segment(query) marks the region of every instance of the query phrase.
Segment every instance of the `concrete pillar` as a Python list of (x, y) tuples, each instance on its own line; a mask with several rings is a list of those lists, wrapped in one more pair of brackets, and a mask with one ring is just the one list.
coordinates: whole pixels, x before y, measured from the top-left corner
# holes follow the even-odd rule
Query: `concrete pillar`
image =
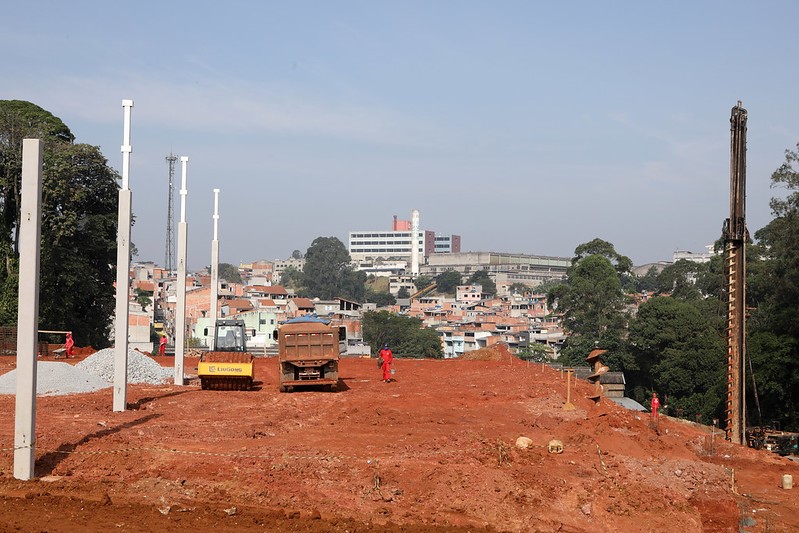
[(414, 278), (418, 276), (420, 271), (419, 266), (420, 261), (419, 250), (420, 240), (418, 236), (419, 234), (419, 211), (414, 209), (412, 212), (411, 229), (412, 236), (411, 239), (412, 246), (411, 263), (411, 273)]
[(23, 139), (20, 235), (19, 248), (20, 252), (18, 302), (15, 427), (14, 450), (14, 478), (29, 481), (34, 475), (37, 363), (37, 341), (39, 297), (40, 239), (41, 216), (42, 146), (40, 139)]
[[(211, 325), (214, 326), (218, 315), (218, 311), (219, 263), (218, 219), (219, 221), (218, 209), (219, 189), (214, 189), (214, 206), (213, 225), (214, 223), (213, 238), (211, 248), (211, 290), (210, 313), (210, 317), (212, 321)], [(215, 343), (211, 348), (216, 349)], [(215, 342), (215, 336), (213, 342)]]
[(129, 314), (130, 266), (130, 244), (132, 212), (132, 194), (129, 188), (130, 155), (132, 151), (131, 141), (131, 112), (133, 105), (133, 100), (123, 100), (122, 104), (124, 112), (123, 143), (121, 150), (123, 159), (122, 172), (122, 186), (119, 192), (118, 215), (117, 268), (114, 361), (113, 412), (122, 412), (126, 410), (128, 347), (128, 318)]
[(177, 288), (175, 346), (174, 376), (176, 385), (184, 385), (184, 365), (186, 322), (186, 278), (187, 270), (186, 266), (187, 250), (187, 224), (185, 218), (185, 214), (187, 190), (187, 164), (189, 159), (186, 155), (180, 158), (182, 166), (181, 207), (180, 222), (178, 226), (178, 265), (176, 282)]

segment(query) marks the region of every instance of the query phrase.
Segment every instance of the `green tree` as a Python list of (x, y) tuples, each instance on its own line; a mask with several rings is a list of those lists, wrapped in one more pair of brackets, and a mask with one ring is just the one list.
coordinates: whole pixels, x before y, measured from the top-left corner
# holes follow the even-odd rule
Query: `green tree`
[(6, 326), (16, 322), (18, 247), (22, 138), (39, 138), (43, 140), (42, 214), (40, 268), (40, 324), (47, 329), (72, 330), (78, 344), (88, 344), (100, 348), (108, 345), (110, 318), (114, 310), (115, 294), (113, 285), (115, 278), (118, 185), (118, 174), (112, 169), (97, 147), (84, 144), (73, 144), (74, 136), (59, 118), (31, 103), (18, 101), (0, 101), (0, 258), (3, 266), (0, 270), (0, 285), (3, 289), (3, 296), (0, 300), (0, 319)]
[[(770, 205), (774, 219), (754, 234), (758, 244), (747, 247), (747, 306), (752, 309), (747, 324), (748, 330), (747, 354), (752, 365), (763, 421), (780, 420), (786, 429), (799, 430), (799, 411), (795, 404), (799, 396), (799, 372), (795, 363), (799, 358), (799, 237), (799, 143), (796, 150), (786, 150), (784, 163), (771, 175), (771, 186), (787, 190), (787, 194), (772, 198)], [(757, 413), (753, 383), (748, 378), (747, 407), (749, 413)]]
[(520, 348), (516, 354), (518, 358), (526, 361), (537, 362), (551, 362), (554, 357), (554, 350), (551, 348), (543, 344), (531, 341), (527, 346)]
[(699, 275), (707, 270), (707, 265), (682, 259), (666, 267), (657, 277), (657, 291), (661, 294), (669, 294), (677, 298), (694, 300), (702, 298), (703, 296), (695, 281)]
[(478, 270), (471, 275), (467, 283), (477, 285), (481, 285), (483, 293), (495, 295), (497, 290), (495, 282), (490, 278), (489, 273), (485, 270)]
[(764, 425), (775, 421), (780, 423), (780, 427), (795, 431), (799, 426), (799, 367), (796, 363), (797, 339), (786, 335), (779, 335), (763, 330), (752, 333), (747, 340), (747, 355), (752, 361), (753, 376), (748, 376), (746, 397), (747, 401), (748, 425)]
[(303, 256), (300, 250), (296, 249), (292, 252), (291, 257), (294, 259), (302, 259)]
[(331, 299), (335, 297), (340, 297), (362, 302), (365, 296), (366, 273), (360, 271), (356, 271), (352, 268), (350, 255), (343, 243), (337, 237), (318, 237), (312, 243), (305, 255), (305, 265), (303, 273), (303, 294), (310, 297), (318, 297), (322, 299)]
[(423, 289), (433, 283), (434, 279), (428, 276), (424, 275), (420, 275), (413, 282), (417, 290), (417, 291)]
[(288, 266), (282, 273), (280, 279), (280, 285), (298, 291), (301, 289), (303, 281), (303, 273), (293, 266)]
[(569, 334), (565, 342), (561, 353), (567, 363), (574, 364), (582, 364), (589, 351), (595, 347), (610, 350), (605, 361), (613, 370), (623, 371), (631, 362), (623, 340), (627, 317), (625, 310), (626, 299), (623, 293), (619, 274), (609, 260), (602, 255), (590, 255), (576, 261), (568, 271), (567, 283), (553, 287), (548, 295), (551, 304), (557, 306), (557, 311), (562, 314), (564, 327)]
[(218, 272), (219, 278), (224, 280), (230, 283), (241, 283), (242, 279), (238, 267), (232, 264), (228, 263), (219, 263), (218, 268)]
[(458, 285), (461, 285), (462, 281), (461, 274), (455, 270), (451, 270), (440, 274), (434, 279), (437, 285), (437, 291), (444, 294), (455, 294)]
[(636, 292), (646, 292), (655, 291), (658, 289), (657, 280), (659, 273), (657, 268), (653, 264), (643, 276), (638, 276), (636, 279)]
[(576, 264), (584, 258), (594, 255), (599, 255), (604, 257), (610, 261), (619, 274), (626, 274), (630, 273), (633, 265), (632, 261), (629, 257), (622, 255), (617, 252), (613, 244), (598, 238), (596, 238), (589, 242), (581, 244), (576, 247), (572, 261), (572, 265)]
[(365, 301), (368, 302), (377, 304), (377, 306), (382, 307), (394, 305), (396, 304), (396, 298), (391, 294), (387, 292), (383, 292), (371, 290), (366, 291)]
[(148, 306), (152, 305), (152, 301), (153, 291), (146, 291), (139, 288), (134, 289), (135, 300), (142, 306), (142, 310), (146, 311)]
[(402, 287), (398, 290), (397, 297), (397, 298), (404, 299), (406, 299), (410, 297), (410, 293), (406, 287)]
[(516, 293), (522, 295), (531, 290), (528, 286), (522, 283), (516, 282), (509, 287), (510, 294)]
[(640, 306), (636, 317), (631, 323), (629, 329), (629, 340), (635, 364), (626, 374), (628, 384), (632, 390), (631, 396), (643, 404), (650, 396), (651, 390), (667, 396), (671, 412), (681, 414), (688, 419), (699, 413), (706, 422), (721, 416), (725, 391), (726, 354), (722, 339), (714, 324), (694, 302), (671, 297), (655, 297)]
[(364, 312), (362, 323), (363, 339), (371, 346), (373, 355), (377, 354), (384, 344), (388, 344), (396, 356), (440, 358), (444, 356), (440, 340), (435, 330), (424, 327), (421, 320), (417, 318), (394, 314), (387, 311)]

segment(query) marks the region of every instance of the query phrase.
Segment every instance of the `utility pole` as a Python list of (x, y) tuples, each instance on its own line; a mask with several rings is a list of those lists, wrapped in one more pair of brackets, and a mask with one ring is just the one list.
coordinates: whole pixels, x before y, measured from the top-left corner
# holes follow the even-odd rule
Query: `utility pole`
[(730, 194), (730, 217), (724, 222), (723, 235), (725, 246), (724, 270), (726, 287), (727, 322), (728, 384), (726, 406), (726, 439), (737, 444), (746, 443), (745, 398), (746, 318), (745, 314), (746, 294), (746, 273), (745, 246), (748, 235), (745, 222), (746, 177), (746, 146), (747, 112), (740, 102), (731, 111)]
[(174, 221), (173, 208), (174, 177), (175, 169), (175, 164), (178, 158), (171, 153), (166, 158), (168, 165), (168, 200), (167, 219), (166, 234), (165, 269), (169, 274), (175, 270), (175, 255), (173, 219)]

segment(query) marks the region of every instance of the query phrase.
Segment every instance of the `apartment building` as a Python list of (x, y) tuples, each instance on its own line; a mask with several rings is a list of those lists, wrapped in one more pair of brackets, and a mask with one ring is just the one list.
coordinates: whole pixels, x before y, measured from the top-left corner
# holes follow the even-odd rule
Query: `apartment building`
[(366, 230), (349, 232), (348, 247), (352, 260), (357, 263), (372, 261), (379, 259), (402, 259), (410, 261), (413, 251), (415, 242), (419, 255), (422, 259), (438, 253), (460, 252), (461, 238), (457, 235), (448, 235), (440, 234), (430, 230), (417, 229), (415, 236), (412, 222), (407, 220), (398, 220), (395, 215), (391, 230)]

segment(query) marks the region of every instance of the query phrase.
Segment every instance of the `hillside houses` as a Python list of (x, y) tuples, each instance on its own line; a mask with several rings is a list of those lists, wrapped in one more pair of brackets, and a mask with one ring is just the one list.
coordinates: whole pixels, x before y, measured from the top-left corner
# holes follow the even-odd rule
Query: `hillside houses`
[[(534, 343), (546, 345), (556, 354), (565, 337), (558, 319), (549, 313), (545, 295), (532, 292), (496, 297), (483, 293), (481, 285), (462, 285), (457, 288), (455, 297), (429, 295), (411, 300), (407, 305), (394, 305), (387, 310), (420, 319), (425, 326), (436, 330), (440, 337), (445, 357), (457, 357), (466, 352), (501, 343), (506, 344), (512, 352), (522, 352)], [(349, 341), (354, 353), (369, 354), (368, 347), (363, 347), (361, 331), (362, 304), (341, 298), (330, 300), (300, 298), (284, 287), (261, 282), (269, 268), (259, 263), (252, 274), (259, 283), (229, 283), (220, 279), (218, 308), (221, 317), (242, 319), (246, 322), (249, 345), (266, 349), (274, 346), (274, 332), (280, 322), (302, 315), (312, 314), (328, 317), (336, 323), (347, 326)], [(153, 339), (147, 338), (148, 327), (141, 320), (151, 323), (158, 334), (164, 332), (172, 341), (176, 299), (176, 279), (150, 263), (135, 265), (132, 277), (131, 301), (137, 292), (152, 293), (153, 303), (146, 313), (138, 306), (131, 318), (135, 323), (136, 346), (144, 350)], [(200, 347), (209, 346), (208, 332), (213, 321), (209, 315), (211, 293), (210, 276), (205, 273), (197, 273), (186, 278), (186, 319), (189, 342)]]

